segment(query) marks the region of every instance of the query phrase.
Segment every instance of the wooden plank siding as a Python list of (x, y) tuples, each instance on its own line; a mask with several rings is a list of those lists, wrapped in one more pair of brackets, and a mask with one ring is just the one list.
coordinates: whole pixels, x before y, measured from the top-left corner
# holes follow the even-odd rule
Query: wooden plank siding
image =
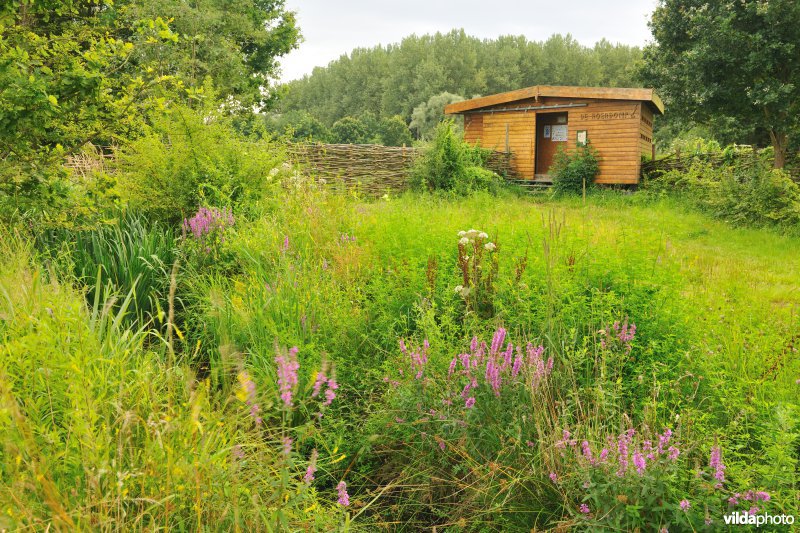
[(512, 165), (521, 178), (534, 179), (536, 166), (536, 116), (545, 113), (567, 113), (568, 138), (563, 147), (570, 152), (576, 150), (578, 130), (586, 130), (589, 142), (599, 153), (601, 170), (595, 182), (603, 184), (635, 184), (639, 182), (642, 158), (649, 159), (652, 155), (653, 122), (655, 114), (663, 112), (663, 105), (651, 89), (634, 89), (628, 90), (540, 86), (471, 100), (448, 106), (445, 112), (463, 114), (466, 142), (503, 152), (509, 149), (514, 155)]

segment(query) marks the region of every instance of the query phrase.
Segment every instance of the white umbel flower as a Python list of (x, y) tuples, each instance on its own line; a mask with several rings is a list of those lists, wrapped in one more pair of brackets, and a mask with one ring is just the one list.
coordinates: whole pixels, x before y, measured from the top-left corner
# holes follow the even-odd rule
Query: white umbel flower
[(462, 237), (459, 241), (459, 244), (465, 245), (469, 244), (470, 240), (466, 237)]
[(496, 245), (493, 243), (490, 242), (486, 244), (485, 243), (484, 247), (487, 251), (491, 252), (495, 250), (496, 249)]
[(482, 232), (477, 236), (481, 239), (488, 239), (488, 234), (484, 232)]

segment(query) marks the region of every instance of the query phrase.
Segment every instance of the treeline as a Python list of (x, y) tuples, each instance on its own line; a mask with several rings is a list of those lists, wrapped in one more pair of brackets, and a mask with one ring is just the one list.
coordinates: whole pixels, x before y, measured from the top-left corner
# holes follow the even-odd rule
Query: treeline
[[(285, 94), (278, 107), (281, 113), (295, 112), (295, 122), (315, 120), (328, 129), (344, 117), (360, 117), (366, 115), (382, 120), (398, 116), (409, 123), (417, 136), (425, 135), (436, 120), (422, 120), (420, 107), (428, 103), (429, 99), (447, 93), (463, 99), (540, 84), (584, 85), (593, 86), (628, 86), (637, 85), (635, 67), (642, 54), (638, 47), (615, 44), (603, 40), (590, 47), (582, 45), (569, 35), (554, 35), (544, 41), (532, 41), (523, 36), (502, 36), (495, 39), (481, 39), (467, 35), (464, 30), (454, 30), (450, 33), (407, 37), (398, 44), (357, 49), (324, 67), (316, 67), (312, 74), (284, 85)], [(413, 121), (416, 109), (420, 119)]]

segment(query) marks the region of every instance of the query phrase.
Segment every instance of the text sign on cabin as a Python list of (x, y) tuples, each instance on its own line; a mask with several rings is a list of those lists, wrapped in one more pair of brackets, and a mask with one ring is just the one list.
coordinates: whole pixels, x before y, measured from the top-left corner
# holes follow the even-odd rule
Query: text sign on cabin
[(633, 107), (631, 111), (598, 112), (594, 113), (581, 113), (580, 118), (587, 121), (604, 120), (612, 120), (635, 119), (637, 118), (637, 108)]

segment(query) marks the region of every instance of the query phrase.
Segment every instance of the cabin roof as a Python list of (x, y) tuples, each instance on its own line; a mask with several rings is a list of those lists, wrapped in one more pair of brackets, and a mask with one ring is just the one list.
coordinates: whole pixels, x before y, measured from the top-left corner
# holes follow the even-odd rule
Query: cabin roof
[(538, 85), (526, 88), (472, 99), (447, 105), (445, 109), (445, 114), (457, 114), (500, 104), (504, 104), (526, 99), (542, 97), (599, 99), (640, 101), (645, 102), (657, 113), (664, 114), (664, 104), (652, 88), (616, 88), (594, 87), (561, 86)]

